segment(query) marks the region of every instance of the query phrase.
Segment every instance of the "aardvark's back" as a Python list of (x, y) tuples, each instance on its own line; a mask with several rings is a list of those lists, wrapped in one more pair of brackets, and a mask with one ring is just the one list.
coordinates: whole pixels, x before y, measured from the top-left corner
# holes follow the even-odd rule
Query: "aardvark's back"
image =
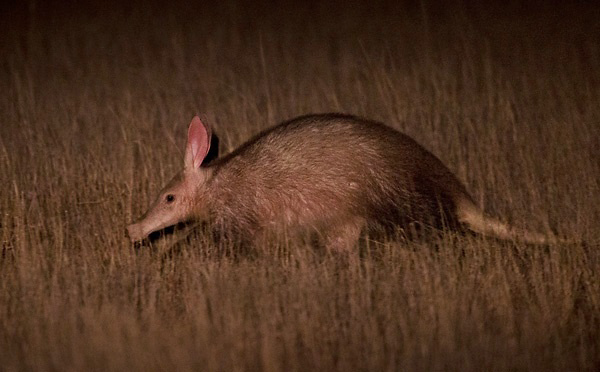
[(374, 225), (388, 229), (398, 226), (405, 227), (411, 224), (440, 227), (456, 225), (455, 199), (471, 200), (459, 181), (438, 159), (407, 136), (382, 124), (346, 115), (331, 115), (306, 116), (289, 121), (260, 134), (237, 150), (212, 165), (216, 170), (215, 183), (216, 199), (223, 220), (250, 230), (265, 226), (308, 226), (316, 228), (329, 238), (329, 244), (346, 244), (355, 240), (365, 225)]

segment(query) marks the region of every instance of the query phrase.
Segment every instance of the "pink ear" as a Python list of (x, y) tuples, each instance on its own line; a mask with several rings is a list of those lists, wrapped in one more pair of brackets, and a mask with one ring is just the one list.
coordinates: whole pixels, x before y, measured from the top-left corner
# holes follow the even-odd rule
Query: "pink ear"
[(203, 124), (198, 116), (195, 116), (190, 123), (188, 131), (188, 137), (184, 162), (186, 168), (199, 168), (208, 153), (210, 146), (210, 130)]

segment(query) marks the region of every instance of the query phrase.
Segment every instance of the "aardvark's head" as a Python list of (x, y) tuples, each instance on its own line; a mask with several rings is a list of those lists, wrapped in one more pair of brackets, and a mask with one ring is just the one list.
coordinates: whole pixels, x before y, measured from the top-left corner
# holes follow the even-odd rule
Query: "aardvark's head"
[(184, 168), (161, 190), (157, 198), (144, 215), (140, 217), (138, 221), (127, 226), (128, 235), (132, 241), (138, 241), (143, 239), (153, 232), (193, 219), (197, 214), (202, 214), (203, 202), (207, 182), (211, 175), (210, 169), (204, 167), (211, 145), (211, 129), (204, 125), (198, 116), (194, 116), (190, 124), (184, 161)]

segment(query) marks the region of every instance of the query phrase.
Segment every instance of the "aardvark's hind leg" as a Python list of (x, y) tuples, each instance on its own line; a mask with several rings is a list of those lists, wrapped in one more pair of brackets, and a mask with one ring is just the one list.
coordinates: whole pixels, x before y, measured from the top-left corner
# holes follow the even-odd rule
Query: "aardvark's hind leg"
[(326, 227), (324, 234), (324, 243), (327, 250), (331, 252), (347, 252), (353, 249), (356, 245), (365, 224), (364, 218), (360, 217), (352, 217), (341, 221), (337, 221), (331, 225)]

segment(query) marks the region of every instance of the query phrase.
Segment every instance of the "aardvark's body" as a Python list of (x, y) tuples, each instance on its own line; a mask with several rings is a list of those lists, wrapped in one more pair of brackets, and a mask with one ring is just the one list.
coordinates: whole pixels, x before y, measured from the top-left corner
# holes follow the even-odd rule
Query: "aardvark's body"
[(540, 243), (550, 241), (551, 237), (514, 228), (484, 215), (455, 176), (432, 154), (406, 135), (380, 123), (348, 115), (326, 114), (304, 116), (283, 123), (261, 133), (230, 154), (203, 165), (210, 148), (211, 132), (196, 116), (190, 124), (183, 170), (163, 189), (155, 203), (137, 223), (127, 226), (131, 240), (142, 240), (152, 232), (184, 221), (197, 220), (210, 222), (218, 230), (251, 241), (266, 232), (313, 229), (318, 232), (327, 246), (336, 249), (352, 246), (366, 227), (387, 231), (398, 227), (414, 231), (429, 227), (454, 229), (464, 227), (483, 234)]

